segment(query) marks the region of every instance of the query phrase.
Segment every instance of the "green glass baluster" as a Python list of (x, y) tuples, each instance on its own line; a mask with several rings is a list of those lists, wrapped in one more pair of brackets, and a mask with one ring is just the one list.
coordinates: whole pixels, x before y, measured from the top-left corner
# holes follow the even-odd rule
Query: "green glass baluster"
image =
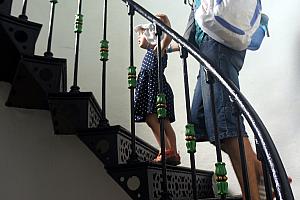
[(131, 89), (135, 88), (136, 86), (136, 81), (137, 83), (136, 78), (136, 67), (132, 66), (131, 66), (129, 67), (128, 68), (128, 88)]
[(159, 119), (161, 118), (165, 118), (167, 114), (166, 105), (166, 95), (163, 93), (161, 93), (157, 95), (156, 108), (157, 106), (157, 114)]
[(195, 153), (196, 151), (196, 141), (194, 125), (192, 124), (188, 124), (184, 127), (186, 128), (186, 133), (185, 131), (186, 140), (185, 138), (186, 142), (187, 152), (190, 153)]
[(76, 33), (82, 33), (83, 23), (83, 15), (81, 14), (76, 14), (75, 16), (74, 31)]
[(225, 163), (221, 162), (219, 162), (215, 164), (216, 169), (215, 170), (216, 179), (217, 183), (218, 193), (220, 195), (224, 195), (228, 194), (228, 186), (227, 179), (228, 179), (226, 175), (227, 175), (226, 166), (225, 168)]
[(100, 60), (103, 61), (107, 61), (108, 59), (109, 47), (108, 43), (109, 45), (109, 41), (105, 40), (102, 40), (100, 43)]

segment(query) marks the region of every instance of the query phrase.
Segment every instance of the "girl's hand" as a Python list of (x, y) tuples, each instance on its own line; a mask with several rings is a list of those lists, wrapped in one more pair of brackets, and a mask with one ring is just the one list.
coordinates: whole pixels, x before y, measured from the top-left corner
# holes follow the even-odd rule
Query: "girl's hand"
[[(154, 54), (157, 55), (158, 47), (156, 44), (153, 49)], [(164, 56), (167, 52), (166, 53), (166, 48), (163, 48), (161, 52), (161, 56)]]

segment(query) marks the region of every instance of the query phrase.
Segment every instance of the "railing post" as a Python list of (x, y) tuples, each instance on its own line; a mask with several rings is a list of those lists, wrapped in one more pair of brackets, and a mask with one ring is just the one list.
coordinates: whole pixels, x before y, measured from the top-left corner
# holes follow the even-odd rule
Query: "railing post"
[(51, 5), (50, 18), (48, 34), (48, 37), (47, 50), (44, 54), (44, 56), (49, 57), (53, 57), (53, 53), (51, 51), (52, 38), (53, 28), (54, 21), (55, 7), (56, 3), (58, 3), (58, 1), (56, 0), (50, 0)]
[(221, 195), (221, 199), (226, 199), (226, 195), (228, 194), (228, 187), (227, 176), (227, 172), (224, 161), (222, 163), (221, 146), (218, 132), (215, 105), (215, 100), (213, 84), (215, 84), (215, 81), (213, 77), (210, 73), (206, 68), (204, 65), (203, 69), (205, 73), (205, 76), (207, 84), (209, 84), (210, 93), (211, 107), (212, 114), (213, 118), (213, 128), (215, 136), (215, 142), (217, 158), (217, 162), (215, 165), (216, 167), (215, 172), (217, 184), (218, 192), (219, 195)]
[(22, 12), (19, 16), (20, 19), (26, 20), (29, 18), (26, 16), (27, 4), (27, 0), (23, 0), (22, 11)]
[(105, 119), (106, 116), (106, 65), (108, 58), (109, 48), (108, 43), (109, 45), (109, 41), (106, 40), (107, 28), (107, 0), (104, 0), (103, 13), (103, 39), (100, 43), (100, 59), (103, 63), (102, 78), (102, 113)]
[(135, 12), (134, 8), (130, 5), (128, 5), (128, 15), (130, 16), (130, 20), (129, 25), (130, 23), (130, 30), (129, 28), (130, 34), (130, 65), (128, 68), (128, 82), (129, 86), (128, 87), (130, 90), (130, 104), (131, 124), (131, 135), (132, 133), (131, 142), (131, 153), (127, 162), (132, 163), (134, 163), (139, 162), (137, 153), (136, 152), (136, 144), (135, 125), (135, 119), (134, 115), (135, 111), (134, 106), (134, 91), (136, 87), (136, 68), (134, 65), (133, 43), (133, 19)]
[(259, 143), (257, 139), (255, 139), (255, 141), (257, 156), (258, 160), (262, 161), (261, 162), (263, 174), (264, 185), (266, 194), (266, 199), (273, 199), (272, 194), (272, 189), (271, 182), (269, 174), (269, 170), (267, 166), (266, 167), (266, 162), (264, 162), (265, 159), (263, 157), (262, 151)]
[(183, 47), (181, 45), (180, 50), (180, 58), (182, 59), (183, 65), (184, 86), (185, 91), (186, 109), (187, 118), (186, 133), (185, 132), (186, 140), (187, 151), (190, 155), (191, 172), (193, 195), (193, 200), (197, 200), (197, 191), (196, 172), (195, 161), (196, 143), (196, 139), (194, 125), (192, 124), (191, 115), (190, 101), (189, 86), (188, 78), (187, 65), (187, 60), (188, 54), (187, 50)]
[(80, 35), (82, 33), (83, 19), (83, 15), (81, 14), (82, 6), (82, 0), (78, 0), (78, 8), (77, 13), (75, 17), (75, 21), (74, 32), (76, 33), (75, 46), (75, 54), (74, 69), (73, 86), (72, 84), (70, 92), (79, 92), (80, 88), (77, 83), (78, 75), (78, 69), (79, 53)]
[(239, 108), (235, 101), (230, 97), (232, 104), (233, 102), (234, 109), (236, 109), (237, 117), (237, 126), (238, 140), (239, 144), (240, 154), (242, 169), (244, 187), (245, 195), (246, 200), (251, 200), (251, 197), (249, 185), (248, 170), (245, 153), (244, 142), (243, 137), (241, 131), (241, 113)]
[(166, 97), (163, 91), (164, 86), (163, 83), (163, 72), (162, 59), (161, 42), (161, 38), (162, 32), (160, 28), (157, 24), (155, 24), (155, 28), (157, 40), (157, 51), (158, 71), (158, 92), (156, 104), (157, 110), (157, 116), (159, 120), (160, 126), (160, 131), (161, 149), (162, 161), (161, 159), (162, 165), (162, 194), (160, 200), (171, 200), (171, 195), (168, 191), (167, 184), (167, 174), (166, 163), (165, 144), (164, 121), (166, 117), (167, 110), (166, 109), (167, 105), (166, 104)]

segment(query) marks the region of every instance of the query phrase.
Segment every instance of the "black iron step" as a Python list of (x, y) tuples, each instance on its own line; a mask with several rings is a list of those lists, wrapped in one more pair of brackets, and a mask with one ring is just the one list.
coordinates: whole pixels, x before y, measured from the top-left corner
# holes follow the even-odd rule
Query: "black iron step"
[[(89, 129), (83, 129), (78, 131), (78, 136), (95, 154), (106, 166), (112, 166), (126, 163), (131, 153), (131, 133), (123, 127), (118, 125), (119, 126), (111, 126), (99, 128)], [(136, 152), (141, 162), (142, 161), (147, 161), (152, 160), (158, 155), (158, 150), (143, 140), (137, 137), (136, 140)]]
[[(107, 167), (107, 171), (122, 188), (130, 195), (133, 200), (159, 200), (161, 197), (161, 184), (162, 178), (161, 165), (157, 164), (149, 163), (140, 163), (138, 164), (124, 164), (113, 167)], [(185, 167), (176, 166), (167, 166), (167, 175), (168, 185), (167, 183), (168, 191), (171, 196), (172, 200), (189, 200), (193, 199), (192, 185), (192, 181), (190, 169)], [(198, 198), (210, 198), (214, 197), (213, 189), (212, 184), (212, 178), (213, 172), (201, 170), (196, 170), (197, 192)]]
[(66, 92), (67, 87), (66, 83), (67, 75), (67, 64), (66, 59), (49, 57), (41, 56), (28, 56), (24, 55), (18, 65), (15, 76), (13, 81), (12, 86), (6, 105), (9, 106), (25, 108), (36, 109), (48, 109), (48, 94), (51, 93)]
[(0, 15), (0, 59), (3, 64), (0, 69), (0, 81), (4, 81), (12, 83), (16, 70), (18, 64), (20, 60), (22, 55), (33, 55), (35, 48), (35, 44), (41, 29), (42, 25), (32, 22), (25, 20), (23, 20), (13, 16), (8, 16), (1, 14)]
[(104, 126), (108, 126), (108, 120), (104, 118), (102, 114), (102, 110), (96, 100), (92, 92), (65, 92), (63, 93), (54, 93), (48, 95), (49, 109), (51, 113), (55, 134), (60, 134), (64, 135), (71, 134), (77, 134), (78, 130), (90, 128), (95, 128)]

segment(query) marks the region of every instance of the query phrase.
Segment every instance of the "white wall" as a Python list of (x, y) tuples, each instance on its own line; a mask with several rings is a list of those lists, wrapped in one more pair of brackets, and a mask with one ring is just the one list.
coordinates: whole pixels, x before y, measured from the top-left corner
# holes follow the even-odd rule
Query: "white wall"
[[(296, 22), (300, 14), (297, 9), (300, 3), (296, 0), (286, 0), (283, 5), (282, 1), (263, 2), (263, 8), (270, 18), (269, 24), (271, 37), (266, 38), (260, 50), (256, 52), (248, 52), (240, 77), (242, 91), (261, 117), (273, 138), (288, 173), (294, 180), (292, 186), (296, 200), (300, 198), (299, 183), (300, 172), (297, 168), (298, 161), (296, 153), (296, 142), (299, 138), (297, 122), (299, 121), (300, 105), (298, 90), (300, 86), (299, 53), (299, 46), (300, 24)], [(129, 64), (128, 39), (128, 21), (127, 8), (121, 0), (108, 1), (109, 11), (108, 38), (110, 45), (109, 61), (107, 67), (108, 88), (107, 95), (107, 117), (112, 125), (119, 124), (129, 129), (129, 96), (127, 86), (127, 68)], [(101, 63), (98, 58), (99, 42), (102, 38), (102, 1), (91, 0), (83, 2), (84, 24), (80, 47), (79, 85), (82, 91), (93, 91), (101, 105)], [(74, 41), (73, 24), (77, 6), (75, 1), (60, 1), (56, 6), (55, 29), (53, 39), (53, 52), (56, 57), (63, 57), (68, 59), (68, 88), (72, 83), (74, 52)], [(183, 166), (189, 166), (189, 156), (185, 154), (184, 127), (186, 122), (184, 92), (183, 88), (181, 60), (174, 54), (169, 57), (169, 66), (166, 72), (167, 78), (172, 86), (175, 96), (176, 116), (177, 120), (174, 125), (177, 135), (179, 149), (181, 153)], [(183, 1), (165, 0), (137, 0), (141, 5), (148, 8), (153, 13), (162, 12), (168, 15), (172, 23), (172, 27), (180, 33), (183, 33), (189, 12), (189, 7), (183, 5)], [(48, 1), (31, 0), (28, 6), (28, 15), (30, 20), (40, 22), (44, 25), (37, 44), (36, 53), (42, 55), (46, 48), (47, 27), (50, 6)], [(212, 145), (206, 143), (197, 145), (197, 167), (201, 169), (214, 170), (215, 151)], [(156, 143), (147, 125), (137, 124), (137, 135), (153, 144)], [(190, 57), (189, 64), (190, 90), (192, 95), (198, 69), (198, 64)], [(224, 157), (228, 167), (230, 190), (234, 193), (239, 193), (239, 188), (228, 158)], [(139, 49), (136, 44), (135, 65), (139, 67), (144, 51)], [(15, 16), (20, 13), (21, 1), (15, 1), (13, 7)], [(136, 24), (146, 22), (137, 13), (135, 20)], [(17, 134), (17, 130), (13, 130), (13, 134)], [(26, 111), (29, 117), (30, 111)], [(23, 114), (24, 111), (17, 110)], [(48, 112), (43, 114), (48, 116)], [(73, 159), (83, 159), (83, 157)]]
[(16, 200), (20, 199), (27, 200), (41, 200), (39, 199), (52, 200), (54, 199), (61, 200), (71, 199), (76, 200), (98, 200), (102, 197), (110, 197), (117, 200), (127, 200), (131, 199), (113, 180), (107, 173), (101, 161), (75, 136), (62, 136), (54, 135), (53, 130), (50, 113), (49, 111), (33, 110), (11, 108), (4, 106), (6, 100), (10, 89), (10, 85), (6, 83), (0, 82), (0, 125), (1, 129), (0, 140), (0, 199), (7, 200)]

